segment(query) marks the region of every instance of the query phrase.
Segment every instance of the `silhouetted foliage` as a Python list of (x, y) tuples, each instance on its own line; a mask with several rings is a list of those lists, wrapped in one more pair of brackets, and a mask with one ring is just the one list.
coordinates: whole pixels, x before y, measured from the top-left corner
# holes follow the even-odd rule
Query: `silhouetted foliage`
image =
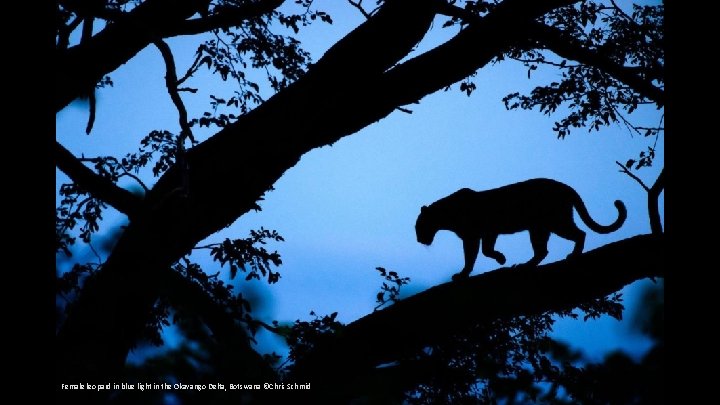
[(664, 311), (662, 284), (645, 289), (639, 306), (630, 326), (653, 340), (653, 345), (637, 362), (629, 354), (618, 351), (609, 353), (602, 363), (587, 363), (579, 367), (574, 366), (581, 356), (577, 354), (571, 357), (556, 355), (557, 360), (562, 361), (563, 375), (559, 382), (570, 397), (581, 403), (596, 404), (618, 403), (623, 404), (665, 404), (664, 356), (665, 348), (663, 315)]
[[(271, 264), (279, 267), (282, 263), (280, 256), (277, 252), (269, 253), (262, 247), (255, 247), (254, 244), (266, 244), (265, 239), (271, 239), (277, 241), (285, 241), (276, 231), (270, 231), (262, 228), (258, 231), (252, 230), (249, 238), (232, 240), (226, 239), (221, 243), (205, 246), (210, 249), (213, 260), (217, 261), (222, 265), (229, 264), (231, 280), (236, 276), (238, 268), (247, 273), (246, 280), (259, 279), (261, 273), (263, 277), (267, 275), (269, 284), (277, 282), (280, 278), (280, 274), (271, 270)], [(246, 264), (250, 265), (250, 271), (247, 270)]]
[[(515, 93), (503, 98), (507, 109), (521, 108), (530, 109), (536, 108), (548, 115), (565, 105), (570, 113), (556, 123), (553, 129), (560, 138), (567, 136), (573, 128), (586, 128), (596, 130), (611, 123), (621, 122), (634, 132), (648, 136), (657, 136), (661, 127), (642, 128), (632, 125), (624, 114), (630, 114), (643, 104), (663, 106), (663, 99), (656, 97), (655, 92), (646, 92), (629, 86), (610, 71), (605, 71), (607, 67), (573, 63), (563, 58), (559, 63), (540, 50), (520, 51), (508, 54), (512, 58), (522, 61), (528, 68), (528, 76), (541, 65), (549, 64), (560, 70), (562, 80), (537, 87), (528, 96)], [(614, 3), (606, 4), (591, 2), (582, 2), (579, 7), (566, 7), (557, 9), (545, 15), (545, 24), (562, 30), (561, 36), (567, 39), (569, 43), (589, 54), (603, 55), (608, 65), (621, 66), (626, 63), (632, 64), (632, 69), (638, 72), (641, 79), (663, 90), (664, 78), (663, 72), (664, 54), (663, 5), (647, 6), (632, 5), (632, 14), (629, 15)]]
[(374, 308), (376, 310), (390, 303), (396, 303), (399, 299), (401, 287), (409, 283), (411, 278), (407, 277), (400, 277), (396, 271), (389, 271), (382, 267), (377, 267), (376, 269), (385, 280), (381, 286), (381, 291), (376, 294), (376, 302), (379, 304)]
[[(245, 281), (265, 279), (272, 285), (280, 280), (281, 254), (266, 250), (266, 243), (284, 241), (276, 230), (252, 230), (249, 236), (197, 245), (251, 210), (260, 210), (259, 202), (280, 176), (310, 150), (331, 144), (438, 90), (454, 88), (468, 95), (478, 90), (472, 79), (479, 68), (510, 59), (526, 64), (529, 80), (537, 69), (554, 69), (560, 80), (535, 87), (527, 96), (516, 92), (502, 99), (508, 109), (523, 108), (565, 115), (552, 128), (561, 139), (578, 127), (594, 130), (617, 122), (632, 132), (659, 139), (663, 125), (634, 124), (629, 115), (646, 105), (661, 109), (664, 105), (664, 5), (636, 6), (626, 12), (613, 1), (565, 0), (530, 2), (515, 0), (491, 1), (377, 0), (369, 12), (360, 1), (350, 3), (368, 19), (314, 63), (294, 35), (313, 22), (332, 23), (334, 19), (308, 0), (57, 0), (55, 13), (56, 49), (55, 105), (57, 113), (77, 99), (88, 100), (88, 135), (97, 116), (95, 94), (113, 85), (111, 74), (145, 48), (154, 45), (164, 59), (168, 94), (178, 112), (178, 127), (153, 130), (142, 139), (136, 152), (113, 156), (77, 157), (56, 142), (56, 165), (71, 181), (60, 186), (56, 209), (57, 305), (57, 382), (100, 380), (211, 383), (235, 381), (279, 381), (317, 376), (331, 350), (357, 344), (356, 332), (377, 319), (387, 322), (369, 330), (375, 342), (387, 338), (389, 328), (404, 321), (400, 288), (411, 280), (378, 266), (383, 281), (374, 313), (345, 325), (337, 321), (337, 312), (288, 325), (254, 318), (250, 301), (214, 269), (200, 267), (195, 256), (203, 247), (232, 280), (242, 270)], [(659, 403), (658, 384), (663, 351), (661, 308), (640, 328), (660, 343), (638, 363), (623, 354), (615, 354), (599, 365), (579, 365), (579, 355), (547, 337), (557, 316), (579, 317), (572, 308), (536, 302), (538, 310), (491, 309), (486, 321), (455, 320), (449, 329), (408, 338), (407, 349), (390, 358), (368, 342), (365, 352), (344, 352), (332, 359), (343, 371), (335, 377), (348, 384), (317, 388), (311, 393), (316, 402), (361, 400), (418, 403), (568, 403)], [(263, 401), (260, 393), (183, 390), (134, 392), (112, 390), (93, 394), (96, 404), (110, 399), (118, 403), (233, 403)], [(591, 319), (605, 314), (621, 319), (620, 295), (592, 292), (567, 300)], [(174, 324), (185, 338), (179, 347), (149, 358), (141, 365), (125, 364), (130, 350), (163, 345), (162, 330)], [(205, 111), (187, 111), (182, 98), (197, 95), (200, 72), (219, 78), (224, 93), (210, 95)], [(438, 17), (458, 34), (434, 50), (407, 59)], [(251, 345), (260, 327), (285, 339), (289, 353), (286, 360), (275, 354), (262, 356)], [(190, 66), (176, 66), (167, 38), (199, 35)], [(655, 145), (626, 161), (627, 172), (653, 165)], [(109, 233), (103, 219), (108, 207), (128, 217), (125, 225)], [(414, 315), (431, 324), (444, 315), (424, 306), (421, 296)], [(641, 276), (614, 276), (612, 286), (628, 283)], [(657, 239), (642, 239), (653, 251), (660, 255)], [(218, 130), (206, 140), (195, 136), (199, 131)], [(466, 298), (461, 281), (449, 288)], [(656, 199), (664, 184), (659, 180), (651, 190)], [(662, 269), (637, 273), (663, 276)], [(120, 187), (129, 178), (136, 188)], [(625, 258), (609, 252), (619, 265)]]

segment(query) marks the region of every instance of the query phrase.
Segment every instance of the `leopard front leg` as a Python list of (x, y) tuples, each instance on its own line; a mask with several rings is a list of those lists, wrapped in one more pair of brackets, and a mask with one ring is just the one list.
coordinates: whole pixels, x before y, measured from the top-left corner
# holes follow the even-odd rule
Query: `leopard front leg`
[(464, 268), (458, 273), (452, 276), (452, 280), (455, 281), (462, 279), (467, 278), (472, 271), (478, 255), (480, 247), (480, 238), (464, 238), (463, 241), (463, 246), (465, 262)]

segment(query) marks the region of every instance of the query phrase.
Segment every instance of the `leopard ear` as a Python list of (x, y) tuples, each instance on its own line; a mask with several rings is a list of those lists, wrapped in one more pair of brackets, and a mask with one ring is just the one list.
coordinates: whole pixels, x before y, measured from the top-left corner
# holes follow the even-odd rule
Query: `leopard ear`
[(421, 207), (421, 213), (427, 210), (428, 207), (424, 205)]

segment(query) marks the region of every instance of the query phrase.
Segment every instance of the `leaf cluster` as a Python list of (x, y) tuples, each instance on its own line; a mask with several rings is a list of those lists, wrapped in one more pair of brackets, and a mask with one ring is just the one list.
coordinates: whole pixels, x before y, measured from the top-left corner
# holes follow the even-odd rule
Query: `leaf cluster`
[(258, 279), (267, 276), (270, 284), (276, 283), (280, 277), (280, 273), (272, 271), (271, 265), (280, 266), (282, 261), (277, 251), (270, 253), (262, 246), (256, 246), (256, 244), (265, 245), (267, 239), (280, 242), (285, 240), (274, 230), (269, 230), (262, 228), (259, 230), (251, 230), (250, 237), (242, 239), (226, 239), (222, 242), (211, 246), (210, 251), (214, 261), (218, 261), (223, 266), (228, 265), (231, 279), (235, 277), (239, 269), (246, 273), (246, 280)]
[[(573, 374), (582, 373), (577, 367), (572, 366), (571, 361), (577, 357), (566, 356), (561, 363), (557, 362), (558, 344), (549, 335), (557, 317), (579, 318), (577, 313), (571, 309), (530, 316), (523, 316), (497, 320), (487, 324), (479, 324), (438, 344), (423, 349), (411, 362), (431, 367), (433, 373), (406, 394), (406, 400), (412, 404), (457, 403), (562, 403), (569, 399), (563, 389)], [(621, 294), (614, 295), (589, 302), (579, 307), (584, 313), (584, 320), (606, 315), (620, 319), (622, 311)]]
[[(322, 345), (338, 333), (342, 331), (344, 325), (335, 319), (339, 313), (335, 312), (329, 315), (319, 316), (312, 310), (309, 315), (315, 318), (307, 321), (296, 320), (292, 327), (284, 329), (283, 334), (290, 349), (288, 361), (294, 363), (301, 359), (305, 358), (314, 348)], [(287, 369), (292, 369), (292, 363)]]
[[(615, 123), (621, 123), (634, 133), (642, 134), (646, 136), (657, 135), (661, 127), (644, 128), (634, 124), (626, 117), (643, 105), (654, 105), (658, 108), (663, 107), (641, 91), (622, 82), (599, 66), (570, 62), (566, 59), (560, 58), (540, 48), (519, 46), (512, 49), (497, 60), (508, 58), (520, 61), (528, 68), (528, 76), (541, 66), (551, 66), (560, 70), (561, 79), (542, 86), (537, 86), (529, 94), (511, 93), (502, 99), (507, 109), (536, 109), (547, 115), (555, 114), (562, 106), (565, 116), (555, 122), (553, 130), (559, 138), (564, 138), (575, 128), (588, 128), (588, 132)], [(596, 55), (660, 89), (664, 89), (664, 8), (663, 4), (647, 6), (634, 5), (630, 16), (612, 1), (610, 6), (600, 2), (582, 1), (575, 5), (557, 9), (545, 16), (543, 23), (560, 31), (568, 43)]]
[(389, 271), (382, 267), (375, 268), (386, 281), (382, 283), (380, 292), (377, 293), (376, 298), (377, 305), (374, 310), (376, 310), (390, 303), (395, 303), (399, 301), (400, 290), (402, 286), (407, 284), (411, 281), (409, 277), (400, 277), (396, 271)]

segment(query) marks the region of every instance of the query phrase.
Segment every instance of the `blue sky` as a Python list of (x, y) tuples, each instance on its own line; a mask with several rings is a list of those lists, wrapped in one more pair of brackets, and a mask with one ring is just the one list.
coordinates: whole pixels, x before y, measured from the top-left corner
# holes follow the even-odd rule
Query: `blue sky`
[[(382, 281), (374, 269), (380, 265), (412, 279), (407, 292), (417, 292), (449, 280), (463, 265), (461, 241), (450, 232), (440, 232), (430, 248), (415, 241), (414, 224), (420, 207), (464, 187), (482, 190), (537, 177), (553, 178), (574, 187), (584, 199), (592, 216), (600, 223), (610, 223), (616, 216), (613, 200), (623, 199), (629, 211), (628, 220), (618, 232), (599, 236), (580, 224), (588, 233), (586, 251), (633, 235), (649, 232), (645, 191), (629, 177), (617, 171), (615, 160), (623, 162), (654, 144), (654, 139), (631, 135), (624, 127), (614, 126), (595, 132), (576, 130), (565, 140), (558, 140), (551, 129), (557, 116), (547, 117), (535, 111), (506, 111), (500, 99), (509, 93), (527, 91), (539, 84), (558, 79), (558, 71), (539, 69), (528, 81), (526, 69), (516, 62), (505, 62), (480, 69), (475, 80), (478, 89), (469, 97), (458, 91), (438, 92), (409, 107), (412, 115), (398, 111), (336, 144), (309, 152), (275, 184), (275, 190), (266, 194), (261, 212), (251, 212), (201, 244), (246, 236), (251, 228), (277, 229), (286, 241), (269, 246), (282, 254), (281, 281), (273, 286), (254, 281), (251, 288), (265, 300), (255, 315), (265, 321), (307, 319), (311, 310), (321, 314), (339, 311), (338, 319), (348, 323), (372, 311)], [(96, 123), (91, 136), (84, 135), (88, 106), (79, 101), (57, 114), (57, 138), (76, 155), (94, 156), (135, 152), (142, 137), (155, 128), (178, 132), (177, 115), (164, 86), (164, 66), (157, 50), (151, 46), (110, 76), (116, 85), (99, 91)], [(560, 321), (556, 326), (556, 336), (569, 341), (597, 360), (608, 350), (623, 348), (640, 353), (649, 342), (626, 332), (626, 327), (611, 318), (594, 321)], [(317, 7), (330, 12), (335, 24), (317, 23), (301, 32), (300, 40), (316, 61), (327, 48), (364, 20), (361, 15), (343, 1), (316, 0)], [(189, 111), (197, 116), (208, 109), (208, 93), (231, 92), (233, 84), (203, 73), (187, 84), (202, 89), (197, 95), (182, 94)], [(496, 247), (508, 257), (508, 264), (524, 262), (532, 256), (528, 234), (500, 235)], [(179, 73), (184, 71), (193, 59), (197, 38), (181, 38), (168, 41), (174, 51)], [(545, 263), (562, 259), (572, 250), (572, 243), (552, 235)], [(456, 32), (452, 29), (441, 29), (439, 19), (416, 52), (426, 50)], [(662, 112), (649, 108), (632, 115), (633, 121), (648, 126), (658, 124)], [(663, 165), (663, 140), (661, 135), (654, 167), (639, 173), (651, 185)], [(626, 303), (631, 312), (637, 291), (651, 281), (645, 280), (626, 288)], [(473, 275), (497, 268), (495, 261), (479, 256)], [(204, 250), (193, 256), (213, 273), (217, 269)], [(115, 227), (123, 221), (121, 216), (108, 212), (106, 224)], [(261, 343), (261, 350), (277, 349), (270, 338)], [(215, 131), (196, 131), (198, 139), (205, 139)], [(149, 185), (155, 181), (149, 172), (143, 178)], [(67, 179), (58, 172), (58, 186)]]

